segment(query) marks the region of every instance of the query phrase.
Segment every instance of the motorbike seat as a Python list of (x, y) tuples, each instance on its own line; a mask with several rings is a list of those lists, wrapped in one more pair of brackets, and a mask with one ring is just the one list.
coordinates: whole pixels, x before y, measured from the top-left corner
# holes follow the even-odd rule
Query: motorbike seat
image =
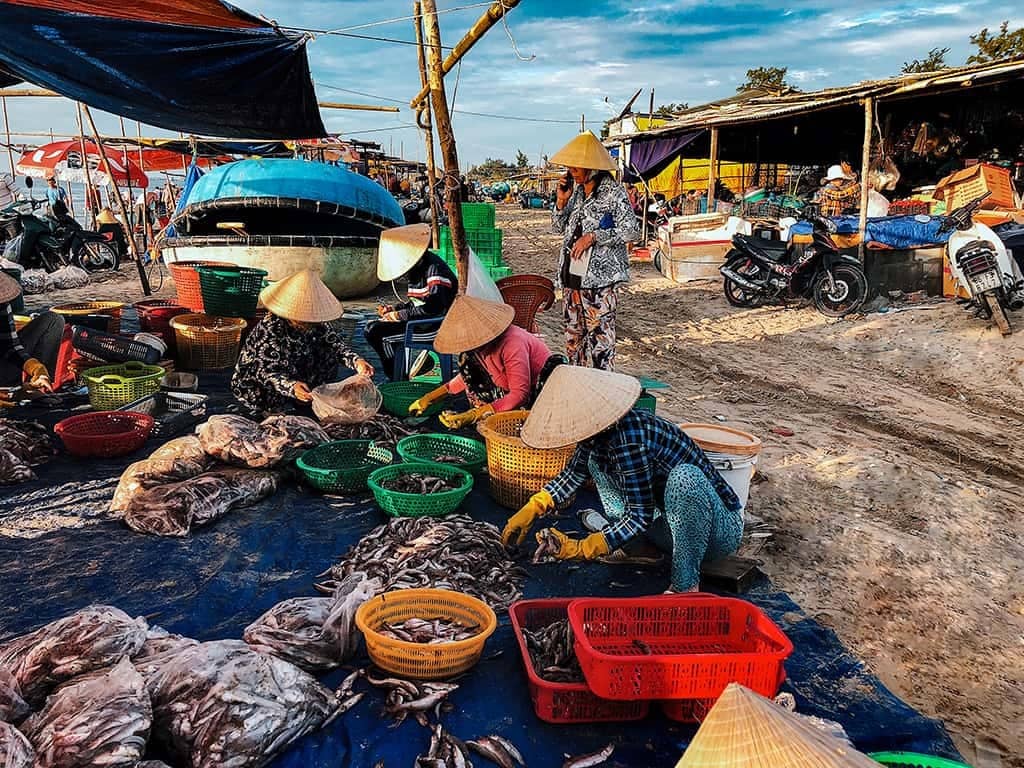
[(780, 240), (770, 240), (758, 237), (739, 234), (740, 235), (736, 235), (749, 250), (771, 261), (780, 261), (789, 252), (789, 244)]

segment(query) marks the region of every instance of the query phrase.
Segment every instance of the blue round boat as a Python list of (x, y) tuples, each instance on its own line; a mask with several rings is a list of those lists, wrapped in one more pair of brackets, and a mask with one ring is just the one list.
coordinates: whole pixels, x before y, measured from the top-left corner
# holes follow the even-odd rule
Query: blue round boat
[(314, 269), (339, 298), (362, 296), (376, 289), (376, 254), (381, 230), (404, 224), (404, 213), (396, 200), (384, 188), (369, 179), (340, 167), (318, 162), (289, 159), (253, 159), (230, 163), (214, 169), (199, 179), (189, 194), (187, 206), (173, 220), (177, 236), (167, 239), (168, 261), (225, 261), (268, 270), (268, 280), (278, 280), (304, 268)]

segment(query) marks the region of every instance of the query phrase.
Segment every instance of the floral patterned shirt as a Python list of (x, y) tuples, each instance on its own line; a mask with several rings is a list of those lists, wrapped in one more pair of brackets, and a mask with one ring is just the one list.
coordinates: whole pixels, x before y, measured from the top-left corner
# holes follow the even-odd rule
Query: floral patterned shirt
[(582, 289), (599, 289), (629, 281), (629, 262), (626, 244), (638, 240), (642, 235), (624, 187), (612, 178), (604, 176), (590, 197), (586, 197), (583, 185), (577, 185), (563, 210), (553, 209), (553, 231), (564, 236), (557, 274), (560, 288), (566, 259), (574, 241), (574, 236), (579, 228), (583, 234), (594, 233), (595, 242), (587, 273), (582, 280)]
[(346, 343), (337, 329), (328, 323), (317, 324), (308, 330), (295, 329), (287, 320), (269, 313), (250, 333), (242, 350), (231, 381), (232, 392), (239, 401), (256, 412), (272, 411), (292, 399), (295, 382), (303, 382), (311, 389), (336, 380), (339, 363), (351, 368), (360, 358)]

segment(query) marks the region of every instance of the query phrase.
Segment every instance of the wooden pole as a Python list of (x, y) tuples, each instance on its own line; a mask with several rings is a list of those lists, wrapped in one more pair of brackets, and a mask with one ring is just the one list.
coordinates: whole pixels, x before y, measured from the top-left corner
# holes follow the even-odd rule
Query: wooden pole
[(11, 144), (11, 136), (9, 124), (6, 95), (0, 99), (0, 104), (2, 104), (2, 111), (6, 141), (12, 179), (15, 177), (15, 163), (13, 155), (13, 150)]
[(710, 144), (709, 167), (707, 202), (707, 213), (713, 213), (715, 206), (715, 194), (717, 178), (719, 147), (719, 127), (712, 127), (710, 130)]
[(89, 227), (94, 227), (94, 215), (92, 203), (100, 198), (95, 192), (88, 163), (88, 157), (84, 134), (84, 130), (82, 118), (82, 105), (76, 101), (76, 115), (79, 132), (79, 138), (82, 168), (85, 180), (86, 196), (85, 212), (86, 216), (86, 221)]
[(868, 172), (870, 163), (874, 121), (874, 97), (869, 96), (864, 99), (864, 132), (862, 153), (861, 176), (860, 214), (858, 230), (860, 242), (858, 248), (858, 256), (862, 263), (865, 257), (866, 243), (866, 231), (868, 215), (869, 189), (869, 176)]
[(366, 105), (332, 102), (319, 102), (319, 107), (327, 109), (350, 110), (379, 112), (396, 113), (400, 112), (400, 108), (394, 106)]
[[(496, 0), (491, 6), (478, 20), (442, 62), (438, 64), (439, 76), (443, 82), (443, 76), (450, 72), (475, 43), (509, 11), (519, 5), (520, 0)], [(425, 100), (431, 90), (429, 86), (424, 86), (410, 103), (411, 108), (416, 109), (420, 103)], [(425, 1), (422, 6), (424, 11), (420, 18), (425, 18), (429, 11)], [(436, 8), (435, 2), (431, 2), (428, 8)], [(440, 133), (440, 118), (438, 118), (438, 129)], [(428, 26), (428, 43), (429, 41), (429, 24)]]
[[(143, 245), (143, 249), (148, 248), (151, 238), (151, 232), (148, 231), (149, 226), (148, 217), (145, 204), (145, 195), (143, 191), (143, 204), (142, 219), (139, 223), (141, 230)], [(140, 141), (138, 149), (139, 153), (140, 167), (144, 168), (144, 153), (141, 142), (142, 138), (141, 121), (137, 121), (137, 136)], [(134, 217), (135, 202), (133, 199), (131, 204)], [(135, 240), (135, 230), (133, 229), (131, 233), (131, 238)]]
[[(134, 202), (133, 191), (130, 176), (130, 169), (127, 149), (125, 145), (122, 149), (122, 158), (127, 175), (128, 181), (127, 185), (129, 202)], [(126, 213), (126, 221), (128, 225), (129, 231), (133, 230), (132, 212), (133, 206), (130, 206)], [(122, 137), (127, 138), (125, 127), (124, 118), (119, 116), (119, 120)], [(140, 170), (145, 171), (140, 164)]]
[[(443, 66), (440, 29), (435, 0), (421, 0), (422, 15), (427, 45), (428, 81), (444, 166), (444, 185), (453, 249), (456, 260), (460, 293), (465, 293), (468, 281), (468, 248), (462, 216), (461, 201), (461, 183), (457, 150), (443, 79), (444, 71)], [(516, 4), (509, 0), (505, 1), (510, 4)]]
[[(435, 248), (440, 247), (440, 218), (441, 212), (435, 192), (437, 180), (434, 150), (434, 136), (430, 100), (423, 101), (421, 113), (422, 121), (418, 115), (417, 121), (424, 130), (426, 147), (426, 160), (429, 190), (428, 197), (431, 213), (432, 242)], [(416, 0), (414, 6), (416, 40), (418, 47), (418, 60), (421, 82), (421, 86), (429, 87), (420, 2)]]
[[(109, 190), (124, 220), (129, 221), (128, 215), (121, 192), (117, 184), (106, 153), (106, 148), (98, 131), (90, 111), (87, 105), (81, 104), (81, 110), (88, 121), (91, 130), (96, 140), (102, 164), (110, 180)], [(140, 282), (145, 296), (150, 296), (152, 292), (141, 256), (133, 237), (129, 239), (129, 246), (136, 261)]]

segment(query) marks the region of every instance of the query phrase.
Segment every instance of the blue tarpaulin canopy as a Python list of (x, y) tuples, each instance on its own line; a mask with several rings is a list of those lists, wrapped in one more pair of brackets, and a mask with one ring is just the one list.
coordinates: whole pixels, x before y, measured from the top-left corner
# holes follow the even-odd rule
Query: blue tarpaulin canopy
[(166, 129), (229, 138), (311, 138), (325, 136), (308, 64), (305, 35), (283, 31), (219, 0), (138, 0), (128, 3), (104, 0), (0, 0), (0, 85), (28, 81), (90, 106)]
[(683, 134), (664, 137), (655, 137), (635, 139), (630, 143), (629, 161), (624, 178), (624, 182), (631, 183), (654, 178), (679, 156), (683, 149), (704, 133), (702, 129)]

